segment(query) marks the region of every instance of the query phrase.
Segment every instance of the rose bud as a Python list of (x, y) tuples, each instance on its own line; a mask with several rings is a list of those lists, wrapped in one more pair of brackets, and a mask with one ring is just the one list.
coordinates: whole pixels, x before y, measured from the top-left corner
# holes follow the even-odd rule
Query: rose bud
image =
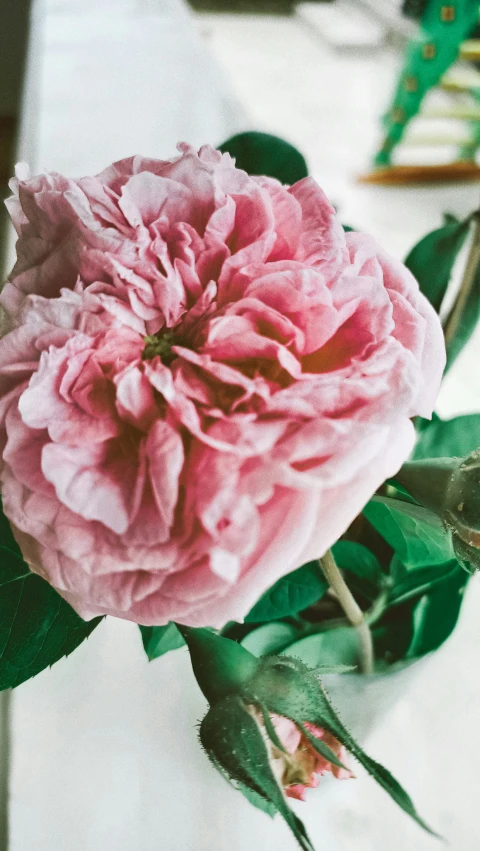
[(177, 624), (177, 627), (185, 639), (190, 653), (193, 670), (199, 686), (210, 704), (216, 703), (227, 695), (240, 694), (247, 688), (247, 684), (255, 673), (260, 663), (256, 657), (238, 643), (218, 635), (211, 630), (199, 628), (192, 628)]
[(303, 851), (314, 851), (313, 847), (302, 823), (289, 808), (284, 791), (275, 771), (275, 760), (271, 758), (269, 750), (271, 745), (267, 734), (257, 721), (255, 709), (247, 704), (237, 695), (231, 695), (216, 703), (211, 707), (200, 726), (199, 735), (201, 743), (212, 764), (252, 803), (272, 816), (279, 812), (291, 830)]
[(190, 628), (177, 624), (190, 650), (193, 670), (200, 687), (210, 704), (210, 708), (200, 726), (200, 741), (210, 760), (219, 771), (254, 804), (270, 814), (281, 813), (304, 851), (312, 851), (312, 846), (302, 824), (288, 807), (286, 797), (304, 799), (306, 789), (317, 786), (319, 776), (328, 772), (341, 779), (353, 776), (346, 763), (347, 750), (360, 762), (402, 809), (427, 830), (431, 832), (416, 811), (411, 799), (389, 772), (366, 754), (342, 723), (331, 703), (316, 673), (299, 660), (283, 656), (255, 657), (241, 645), (210, 630)]
[(455, 553), (459, 561), (474, 569), (480, 569), (480, 453), (477, 449), (462, 460), (453, 472), (447, 492), (446, 497), (444, 520), (446, 526), (452, 531), (452, 542)]
[(469, 570), (480, 569), (480, 453), (477, 449), (462, 459), (454, 458), (439, 458), (407, 463), (402, 468), (396, 479), (408, 492), (416, 500), (439, 516), (450, 533), (454, 552), (459, 561)]
[[(292, 720), (272, 713), (270, 719), (279, 741), (277, 745), (271, 742), (270, 755), (273, 771), (288, 797), (306, 801), (306, 788), (317, 788), (319, 781), (319, 777), (329, 772), (338, 779), (347, 779), (355, 776), (346, 765), (347, 759), (346, 749), (334, 735), (315, 725), (306, 722), (304, 727), (316, 740), (320, 740), (333, 754), (341, 765), (330, 761), (318, 752), (304, 733), (300, 731)], [(256, 712), (259, 723), (263, 723), (261, 717)]]

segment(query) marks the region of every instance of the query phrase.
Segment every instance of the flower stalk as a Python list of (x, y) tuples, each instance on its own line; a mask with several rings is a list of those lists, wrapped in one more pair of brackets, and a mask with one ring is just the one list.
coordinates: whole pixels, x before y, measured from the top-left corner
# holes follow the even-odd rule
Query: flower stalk
[(320, 566), (331, 589), (334, 593), (348, 620), (356, 630), (359, 647), (359, 667), (362, 674), (372, 674), (374, 667), (374, 656), (373, 643), (371, 631), (362, 610), (355, 600), (342, 575), (336, 563), (331, 550), (328, 550), (323, 557), (319, 559)]
[(480, 215), (477, 213), (474, 217), (474, 226), (471, 244), (458, 294), (454, 304), (444, 323), (444, 332), (447, 351), (458, 330), (473, 287), (475, 283), (476, 274), (480, 264)]

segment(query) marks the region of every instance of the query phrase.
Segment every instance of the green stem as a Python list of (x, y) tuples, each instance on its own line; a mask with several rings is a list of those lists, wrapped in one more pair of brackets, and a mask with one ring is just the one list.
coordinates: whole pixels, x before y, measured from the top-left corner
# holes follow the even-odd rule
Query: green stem
[(480, 216), (477, 212), (474, 217), (474, 226), (471, 244), (466, 263), (463, 276), (456, 300), (451, 310), (444, 323), (444, 332), (447, 349), (449, 345), (455, 336), (462, 319), (465, 309), (467, 303), (474, 285), (477, 270), (480, 264)]
[(374, 657), (373, 644), (371, 632), (362, 610), (355, 600), (338, 567), (330, 550), (318, 561), (330, 587), (334, 593), (348, 620), (356, 630), (359, 647), (359, 665), (361, 673), (368, 674), (373, 673), (374, 663)]
[[(309, 624), (299, 617), (297, 618), (292, 618), (302, 631), (301, 638), (344, 627), (349, 625), (349, 620), (345, 617), (334, 618), (314, 624)], [(378, 622), (385, 612), (389, 604), (390, 586), (380, 592), (379, 596), (374, 600), (369, 608), (364, 613), (364, 618), (369, 627), (373, 626)]]

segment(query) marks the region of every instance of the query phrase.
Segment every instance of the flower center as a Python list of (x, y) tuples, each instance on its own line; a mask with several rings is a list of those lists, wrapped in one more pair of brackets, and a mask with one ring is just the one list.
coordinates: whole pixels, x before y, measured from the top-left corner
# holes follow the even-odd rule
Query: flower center
[(168, 329), (144, 338), (145, 346), (142, 356), (142, 360), (148, 360), (159, 356), (163, 364), (170, 365), (177, 355), (172, 352), (172, 346), (176, 343), (173, 329)]

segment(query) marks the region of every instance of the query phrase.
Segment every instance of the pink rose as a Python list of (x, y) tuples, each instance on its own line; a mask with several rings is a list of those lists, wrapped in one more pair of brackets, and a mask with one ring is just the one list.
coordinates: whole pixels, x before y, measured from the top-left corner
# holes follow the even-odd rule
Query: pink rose
[(270, 744), (270, 757), (275, 776), (289, 797), (304, 801), (307, 788), (317, 788), (319, 781), (319, 777), (330, 771), (336, 779), (344, 779), (353, 778), (353, 774), (347, 767), (347, 754), (344, 746), (338, 741), (334, 735), (310, 723), (305, 723), (305, 727), (315, 738), (320, 739), (328, 746), (345, 768), (341, 768), (329, 762), (317, 752), (309, 740), (297, 727), (292, 721), (282, 716), (272, 715), (271, 719), (278, 737), (286, 752)]
[(62, 594), (85, 619), (105, 613), (150, 625), (175, 620), (190, 625), (221, 626), (231, 619), (240, 620), (273, 581), (326, 551), (342, 534), (377, 487), (400, 467), (414, 445), (413, 415), (431, 416), (446, 356), (439, 321), (409, 272), (363, 233), (344, 233), (330, 204), (311, 177), (290, 188), (266, 177), (251, 177), (235, 167), (231, 158), (205, 146), (198, 153), (182, 144), (180, 157), (165, 162), (134, 157), (115, 164), (97, 177), (70, 180), (54, 174), (30, 178), (20, 171), (9, 206), (18, 234), (18, 260), (0, 300), (5, 313), (0, 352), (1, 479), (4, 508), (27, 562)]

